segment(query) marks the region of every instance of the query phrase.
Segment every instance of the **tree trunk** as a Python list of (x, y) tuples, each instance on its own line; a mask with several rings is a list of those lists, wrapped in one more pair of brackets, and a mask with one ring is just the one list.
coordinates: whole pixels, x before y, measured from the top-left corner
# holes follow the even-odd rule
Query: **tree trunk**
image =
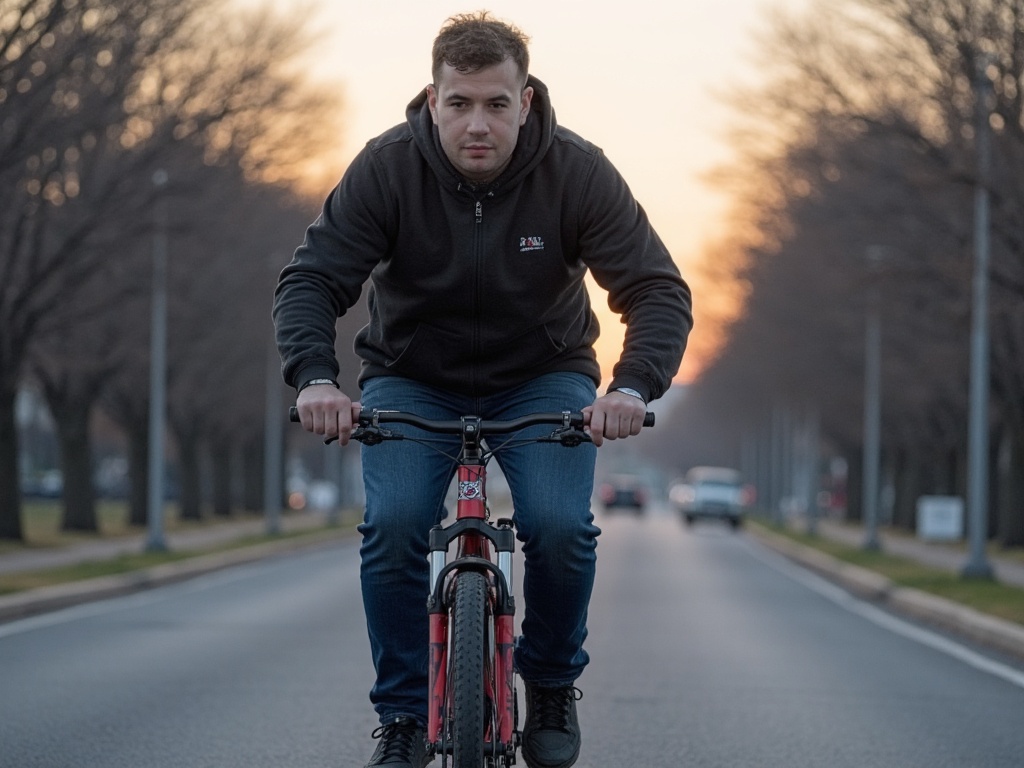
[(18, 443), (17, 426), (15, 420), (15, 409), (16, 387), (0, 386), (0, 540), (24, 541), (21, 517), (20, 479), (18, 469)]
[(95, 493), (92, 475), (92, 453), (88, 427), (90, 408), (62, 408), (56, 420), (61, 453), (61, 465), (63, 476), (63, 497), (64, 507), (61, 525), (62, 530), (92, 532), (98, 532), (99, 528), (97, 519)]
[(195, 430), (186, 428), (176, 430), (179, 453), (178, 457), (180, 478), (180, 518), (184, 520), (192, 520), (197, 521), (202, 519), (201, 500), (201, 485), (198, 436)]
[(858, 522), (863, 520), (863, 458), (859, 446), (854, 450), (849, 452), (846, 494), (847, 498), (847, 509), (846, 516), (848, 521)]
[(919, 476), (921, 463), (919, 450), (914, 446), (895, 449), (895, 499), (892, 524), (897, 528), (910, 531), (914, 531), (916, 516), (916, 504), (921, 488)]
[(1000, 507), (1000, 489), (1002, 484), (999, 475), (999, 453), (1002, 442), (1002, 434), (1007, 430), (1003, 429), (997, 431), (991, 430), (989, 434), (988, 466), (987, 475), (988, 486), (987, 493), (987, 540), (1001, 540), (1001, 529), (1002, 517)]
[(93, 471), (92, 452), (89, 430), (90, 416), (99, 388), (99, 380), (94, 381), (80, 374), (49, 376), (42, 367), (38, 372), (43, 383), (43, 389), (49, 409), (54, 421), (60, 450), (60, 463), (63, 479), (62, 497), (64, 506), (61, 522), (61, 530), (95, 532), (99, 530), (96, 509), (96, 496), (92, 475)]
[(244, 484), (243, 489), (243, 506), (246, 511), (257, 512), (263, 510), (263, 457), (262, 440), (258, 439), (247, 441), (243, 459), (244, 464), (243, 469)]
[(144, 527), (148, 524), (148, 486), (149, 482), (148, 449), (148, 426), (144, 423), (133, 423), (126, 425), (128, 436), (129, 489), (128, 522), (129, 526)]
[(232, 481), (230, 443), (222, 440), (213, 440), (210, 447), (212, 464), (213, 480), (213, 512), (214, 516), (227, 517), (231, 515), (232, 505), (232, 495), (231, 491)]
[(1010, 420), (1004, 433), (998, 461), (1000, 493), (998, 503), (1000, 512), (999, 539), (1002, 546), (1006, 548), (1024, 546), (1024, 424), (1015, 420)]

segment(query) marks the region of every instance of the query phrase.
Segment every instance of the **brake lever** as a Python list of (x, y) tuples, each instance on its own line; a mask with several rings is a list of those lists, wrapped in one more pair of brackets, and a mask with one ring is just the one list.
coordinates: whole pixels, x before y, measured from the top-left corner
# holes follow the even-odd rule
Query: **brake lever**
[(576, 447), (585, 442), (592, 442), (591, 436), (585, 431), (572, 427), (556, 429), (544, 442), (557, 442), (565, 447)]
[[(401, 440), (404, 436), (400, 434), (378, 426), (369, 425), (367, 426), (358, 426), (351, 434), (350, 439), (360, 442), (367, 446), (374, 446), (378, 445), (385, 440)], [(324, 444), (328, 445), (338, 440), (337, 436), (325, 438)]]

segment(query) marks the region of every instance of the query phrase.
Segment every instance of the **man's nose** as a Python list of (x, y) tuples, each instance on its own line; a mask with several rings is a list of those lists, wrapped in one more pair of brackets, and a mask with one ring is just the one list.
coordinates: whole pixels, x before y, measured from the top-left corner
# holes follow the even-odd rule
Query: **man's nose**
[(470, 120), (468, 128), (469, 132), (475, 134), (485, 134), (489, 132), (489, 126), (485, 109), (474, 109), (471, 114)]

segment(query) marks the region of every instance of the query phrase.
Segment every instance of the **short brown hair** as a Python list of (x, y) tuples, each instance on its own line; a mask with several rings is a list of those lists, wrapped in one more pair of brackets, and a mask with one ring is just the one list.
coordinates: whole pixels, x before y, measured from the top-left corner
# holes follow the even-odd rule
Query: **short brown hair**
[(447, 64), (461, 72), (472, 72), (485, 67), (501, 64), (504, 60), (510, 58), (516, 65), (525, 84), (529, 69), (528, 37), (514, 25), (492, 18), (487, 10), (474, 13), (455, 15), (446, 20), (434, 42), (432, 52), (433, 59), (432, 74), (436, 85), (443, 66)]

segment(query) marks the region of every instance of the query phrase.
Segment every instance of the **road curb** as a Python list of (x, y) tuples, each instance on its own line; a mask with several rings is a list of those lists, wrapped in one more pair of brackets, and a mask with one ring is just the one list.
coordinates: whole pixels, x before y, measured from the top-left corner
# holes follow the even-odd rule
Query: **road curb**
[(949, 631), (986, 647), (1024, 659), (1024, 626), (987, 614), (920, 590), (898, 586), (886, 577), (863, 568), (846, 563), (814, 548), (805, 546), (770, 531), (749, 526), (748, 531), (762, 543), (796, 563), (837, 584), (857, 596), (883, 605), (902, 615)]
[(182, 560), (116, 575), (106, 576), (32, 589), (0, 596), (0, 623), (7, 622), (80, 604), (128, 594), (185, 580), (231, 567), (285, 554), (324, 548), (351, 534), (353, 530), (340, 528), (320, 531), (313, 534), (252, 545), (204, 555), (198, 555)]

